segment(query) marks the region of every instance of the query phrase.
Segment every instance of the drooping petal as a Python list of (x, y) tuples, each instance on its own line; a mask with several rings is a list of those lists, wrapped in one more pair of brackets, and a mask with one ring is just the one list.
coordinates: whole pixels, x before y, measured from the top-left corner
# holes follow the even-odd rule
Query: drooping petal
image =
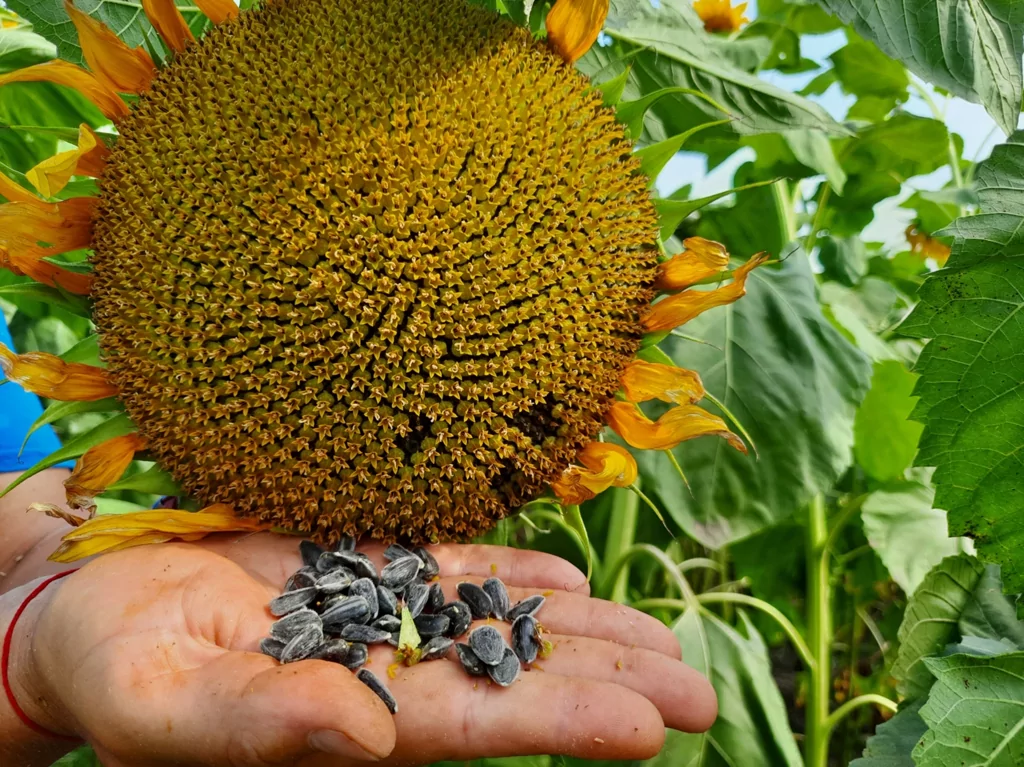
[[(80, 153), (75, 171), (78, 175), (86, 175), (97, 179), (102, 175), (111, 151), (99, 135), (94, 132), (88, 125), (83, 123), (80, 127), (79, 149)], [(83, 142), (87, 142), (92, 148), (82, 151)]]
[(587, 445), (576, 457), (579, 465), (570, 465), (552, 485), (553, 492), (567, 505), (575, 505), (594, 497), (610, 487), (628, 487), (636, 480), (638, 469), (634, 458), (627, 450), (618, 445), (610, 443), (593, 442)]
[(208, 17), (214, 24), (218, 25), (229, 19), (236, 18), (239, 14), (239, 7), (231, 0), (196, 0), (196, 4), (202, 13)]
[(115, 121), (129, 114), (129, 107), (118, 94), (93, 74), (78, 66), (62, 60), (53, 60), (12, 71), (0, 76), (0, 86), (18, 82), (48, 82), (72, 88), (76, 90), (99, 108), (102, 113), (110, 119)]
[(160, 543), (173, 540), (194, 541), (216, 532), (271, 530), (271, 525), (258, 520), (236, 516), (230, 507), (224, 504), (215, 504), (196, 512), (164, 509), (156, 510), (143, 510), (121, 514), (100, 515), (77, 526), (64, 536), (58, 549), (48, 558), (52, 561), (66, 563), (94, 555), (154, 543)]
[(106, 146), (87, 124), (81, 124), (79, 132), (79, 142), (78, 147), (57, 154), (37, 164), (25, 175), (43, 197), (53, 197), (61, 191), (75, 173), (81, 173), (96, 176), (100, 175), (109, 152)]
[(677, 404), (699, 402), (706, 394), (699, 374), (694, 371), (665, 364), (634, 360), (625, 368), (621, 380), (627, 399), (633, 402), (643, 402), (654, 399)]
[(704, 24), (705, 30), (709, 32), (724, 32), (731, 33), (739, 30), (743, 24), (750, 21), (743, 15), (748, 3), (742, 3), (732, 8), (731, 0), (696, 0), (693, 4), (694, 9)]
[(57, 356), (42, 352), (17, 354), (0, 342), (0, 369), (8, 380), (18, 384), (28, 391), (48, 398), (66, 401), (93, 401), (112, 396), (118, 393), (115, 385), (107, 379), (106, 371), (101, 368), (81, 363), (67, 363)]
[(687, 440), (702, 436), (713, 435), (725, 438), (732, 447), (744, 453), (748, 451), (741, 439), (730, 431), (722, 419), (694, 405), (679, 405), (669, 410), (656, 421), (649, 420), (633, 402), (616, 402), (609, 411), (607, 418), (608, 423), (628, 444), (639, 449), (668, 450)]
[(92, 213), (96, 198), (82, 197), (54, 203), (34, 202), (14, 202), (0, 205), (0, 266), (20, 275), (27, 275), (40, 282), (80, 295), (88, 294), (91, 282), (91, 275), (78, 273), (50, 263), (42, 259), (72, 250), (87, 247), (91, 241)]
[(139, 94), (147, 90), (157, 71), (150, 55), (140, 47), (132, 49), (121, 40), (109, 27), (76, 8), (69, 0), (65, 0), (64, 6), (77, 31), (84, 58), (93, 74), (115, 92)]
[(174, 52), (179, 53), (183, 52), (188, 44), (195, 40), (184, 18), (173, 0), (142, 0), (142, 7), (148, 19), (166, 43)]
[(654, 286), (658, 291), (676, 291), (684, 289), (700, 281), (721, 272), (728, 267), (729, 255), (724, 245), (699, 237), (686, 238), (683, 243), (685, 250), (659, 265), (657, 277)]
[(95, 509), (94, 497), (105, 491), (107, 487), (119, 479), (133, 459), (136, 453), (145, 447), (147, 441), (139, 434), (133, 433), (112, 438), (89, 449), (79, 458), (71, 474), (64, 482), (68, 505), (73, 509), (83, 509), (91, 511)]
[(951, 253), (950, 247), (941, 241), (934, 238), (915, 224), (911, 224), (905, 231), (906, 238), (911, 247), (911, 251), (920, 255), (923, 259), (932, 258), (941, 266), (945, 264)]
[(768, 254), (761, 253), (754, 256), (733, 272), (733, 280), (730, 284), (711, 290), (704, 291), (689, 289), (668, 297), (652, 305), (642, 320), (643, 327), (649, 332), (653, 332), (672, 329), (688, 322), (706, 310), (734, 302), (745, 294), (745, 282), (750, 272), (758, 266), (768, 260)]
[(36, 203), (42, 202), (39, 197), (15, 182), (2, 173), (0, 173), (0, 196), (11, 202)]
[(609, 10), (609, 0), (558, 0), (546, 16), (547, 39), (554, 52), (570, 64), (574, 63), (587, 52), (599, 36)]

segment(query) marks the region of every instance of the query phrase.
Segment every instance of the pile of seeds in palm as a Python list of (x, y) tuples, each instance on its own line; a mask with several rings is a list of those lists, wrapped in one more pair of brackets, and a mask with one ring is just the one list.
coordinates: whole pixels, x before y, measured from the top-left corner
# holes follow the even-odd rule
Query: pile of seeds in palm
[[(436, 559), (422, 546), (412, 551), (393, 544), (383, 552), (387, 563), (380, 572), (365, 554), (355, 551), (355, 540), (346, 537), (333, 552), (307, 540), (299, 544), (303, 566), (290, 577), (282, 594), (271, 601), (270, 612), (279, 619), (271, 627), (269, 636), (261, 641), (260, 650), (284, 664), (310, 658), (338, 663), (357, 672), (357, 677), (378, 695), (394, 715), (398, 704), (383, 682), (365, 666), (369, 645), (386, 643), (395, 647), (395, 663), (408, 665), (447, 657), (453, 647), (462, 666), (471, 676), (488, 677), (503, 688), (517, 680), (523, 663), (529, 665), (550, 645), (543, 640), (536, 615), (546, 600), (543, 595), (531, 596), (512, 606), (506, 587), (500, 579), (491, 577), (480, 586), (466, 581), (457, 585), (459, 600), (445, 602)], [(470, 632), (466, 644), (454, 642), (471, 628), (472, 621), (493, 618), (511, 623), (511, 648), (495, 626), (483, 625)]]

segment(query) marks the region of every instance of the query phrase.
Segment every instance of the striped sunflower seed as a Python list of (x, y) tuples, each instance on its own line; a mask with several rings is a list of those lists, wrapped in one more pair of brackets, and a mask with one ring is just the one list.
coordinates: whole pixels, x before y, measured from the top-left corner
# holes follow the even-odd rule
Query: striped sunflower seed
[(392, 714), (396, 714), (398, 710), (398, 705), (396, 700), (387, 688), (376, 675), (367, 669), (360, 669), (357, 673), (357, 678), (369, 687), (384, 703)]
[(424, 565), (421, 575), (424, 579), (429, 579), (439, 575), (440, 569), (438, 562), (430, 552), (425, 547), (417, 547), (414, 551), (415, 555), (420, 558)]
[(367, 662), (368, 656), (368, 646), (362, 643), (351, 643), (348, 655), (342, 662), (347, 668), (354, 670), (362, 666)]
[(370, 619), (375, 619), (379, 613), (379, 604), (377, 588), (373, 581), (368, 578), (360, 578), (352, 583), (349, 588), (349, 594), (352, 596), (362, 596), (367, 602), (369, 611)]
[(439, 613), (448, 617), (450, 621), (449, 630), (445, 633), (450, 637), (458, 637), (466, 633), (470, 628), (472, 621), (472, 613), (470, 608), (465, 602), (459, 601), (453, 601), (443, 606)]
[(314, 585), (319, 574), (314, 567), (305, 566), (294, 573), (287, 581), (284, 588), (284, 592), (287, 592), (310, 587)]
[(506, 648), (503, 655), (498, 664), (487, 667), (487, 673), (494, 682), (503, 687), (508, 687), (518, 679), (521, 669), (519, 660), (511, 649)]
[(343, 627), (340, 632), (340, 637), (351, 642), (357, 642), (369, 645), (383, 643), (387, 642), (391, 636), (391, 632), (386, 630), (360, 624), (353, 623)]
[(309, 540), (304, 540), (299, 543), (299, 549), (300, 555), (305, 566), (310, 567), (315, 567), (319, 559), (323, 552), (323, 548), (314, 542)]
[(268, 638), (261, 639), (259, 647), (261, 652), (280, 661), (281, 654), (285, 647), (285, 643), (276, 639)]
[(545, 597), (541, 595), (535, 595), (525, 598), (519, 602), (509, 610), (506, 616), (506, 620), (512, 622), (521, 615), (535, 615), (545, 603)]
[(322, 618), (324, 630), (333, 633), (339, 631), (345, 626), (351, 623), (366, 623), (370, 617), (369, 605), (366, 599), (360, 596), (347, 596), (341, 598), (322, 614)]
[(401, 591), (407, 586), (414, 581), (422, 564), (420, 559), (414, 556), (410, 556), (395, 560), (386, 565), (381, 572), (381, 584), (397, 592)]
[(340, 566), (321, 575), (317, 580), (315, 584), (317, 590), (323, 594), (331, 595), (341, 593), (354, 583), (355, 577), (351, 570), (343, 566)]
[(346, 566), (346, 562), (340, 552), (324, 552), (318, 559), (315, 566), (316, 570), (321, 574)]
[(386, 614), (382, 614), (371, 624), (376, 628), (382, 629), (391, 632), (399, 631), (401, 627), (401, 620), (394, 615)]
[(337, 638), (328, 640), (319, 646), (308, 658), (343, 664), (347, 661), (351, 651), (351, 645), (344, 639)]
[(340, 551), (335, 553), (341, 560), (343, 565), (350, 569), (360, 578), (368, 578), (376, 584), (380, 579), (376, 568), (370, 558), (361, 552), (351, 551)]
[(410, 583), (405, 590), (404, 598), (405, 604), (414, 618), (420, 615), (423, 611), (427, 603), (430, 589), (425, 584), (419, 583)]
[(279, 660), (284, 664), (305, 659), (319, 647), (324, 638), (323, 629), (318, 625), (312, 625), (289, 640), (281, 652)]
[(511, 606), (508, 592), (503, 582), (495, 577), (486, 579), (482, 586), (483, 589), (491, 599), (494, 617), (500, 620), (505, 620), (507, 613)]
[(399, 616), (398, 600), (397, 596), (392, 590), (378, 584), (377, 591), (379, 610), (379, 615), (390, 615), (395, 617)]
[(445, 597), (443, 589), (439, 582), (435, 582), (429, 586), (429, 594), (426, 606), (425, 611), (432, 613), (436, 613), (441, 610), (445, 603)]
[(314, 601), (317, 593), (315, 587), (308, 587), (288, 592), (276, 597), (270, 602), (269, 607), (271, 614), (277, 617), (282, 617), (305, 607)]
[(489, 666), (497, 665), (501, 661), (507, 646), (503, 636), (492, 626), (481, 626), (469, 634), (469, 646), (483, 663)]
[(487, 666), (479, 658), (468, 644), (458, 643), (455, 647), (459, 660), (466, 672), (472, 676), (487, 676)]
[(450, 624), (450, 619), (444, 615), (438, 615), (422, 614), (414, 619), (417, 630), (421, 637), (430, 638), (441, 636), (447, 631)]
[(449, 638), (441, 636), (434, 636), (422, 646), (420, 661), (426, 661), (433, 660), (442, 658), (446, 656), (454, 644), (453, 640)]
[(288, 642), (297, 635), (314, 625), (322, 629), (322, 622), (320, 617), (313, 609), (303, 608), (285, 616), (271, 625), (269, 633), (271, 638), (284, 642)]
[(532, 663), (536, 658), (540, 649), (540, 643), (538, 639), (538, 623), (532, 615), (524, 614), (515, 619), (511, 627), (512, 648), (519, 659), (526, 664)]
[(493, 604), (489, 595), (478, 585), (468, 582), (458, 583), (457, 589), (460, 599), (468, 605), (474, 618), (481, 619), (486, 619), (493, 613)]
[(413, 553), (404, 547), (398, 544), (391, 544), (384, 550), (383, 557), (389, 562), (415, 555)]
[(355, 538), (348, 536), (342, 536), (339, 541), (336, 547), (336, 551), (355, 551), (356, 546), (356, 542)]

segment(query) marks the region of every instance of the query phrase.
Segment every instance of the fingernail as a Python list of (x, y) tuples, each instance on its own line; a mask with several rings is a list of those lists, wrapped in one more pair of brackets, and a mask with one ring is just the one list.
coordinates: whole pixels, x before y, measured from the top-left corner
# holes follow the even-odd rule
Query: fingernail
[(341, 732), (329, 730), (320, 730), (310, 733), (307, 740), (310, 747), (318, 751), (335, 755), (371, 762), (380, 761), (381, 757), (370, 753), (350, 738)]

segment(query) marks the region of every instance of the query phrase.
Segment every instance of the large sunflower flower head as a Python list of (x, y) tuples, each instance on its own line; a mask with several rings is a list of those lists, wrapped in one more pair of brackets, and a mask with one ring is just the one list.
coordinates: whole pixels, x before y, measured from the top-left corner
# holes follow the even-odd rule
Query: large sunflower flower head
[[(520, 505), (548, 492), (573, 505), (611, 486), (632, 484), (637, 470), (630, 450), (598, 439), (607, 424), (635, 449), (666, 449), (695, 436), (715, 434), (744, 449), (722, 420), (695, 405), (705, 394), (696, 373), (634, 358), (646, 334), (668, 330), (706, 309), (737, 299), (760, 255), (732, 273), (732, 282), (706, 291), (691, 286), (728, 275), (724, 248), (695, 238), (672, 260), (660, 260), (657, 214), (628, 136), (596, 89), (571, 66), (595, 40), (607, 14), (608, 0), (558, 0), (548, 18), (547, 41), (464, 0), (272, 0), (241, 14), (230, 0), (197, 3), (217, 26), (197, 41), (171, 0), (143, 0), (144, 10), (170, 52), (160, 64), (69, 3), (88, 69), (57, 60), (0, 76), (0, 83), (41, 80), (77, 88), (114, 122), (116, 142), (83, 126), (78, 144), (27, 173), (36, 190), (0, 179), (0, 264), (66, 293), (89, 297), (104, 368), (0, 347), (0, 367), (7, 377), (44, 396), (124, 410), (104, 440), (84, 452), (67, 484), (69, 504), (86, 511), (139, 455), (157, 461), (204, 512), (157, 510), (88, 521), (67, 537), (59, 559), (223, 529), (283, 528), (332, 542), (345, 535), (420, 541), (463, 539), (483, 533)], [(74, 175), (99, 178), (97, 197), (53, 200)], [(91, 247), (90, 271), (76, 271), (53, 256)], [(635, 404), (653, 398), (674, 405), (655, 422)]]

